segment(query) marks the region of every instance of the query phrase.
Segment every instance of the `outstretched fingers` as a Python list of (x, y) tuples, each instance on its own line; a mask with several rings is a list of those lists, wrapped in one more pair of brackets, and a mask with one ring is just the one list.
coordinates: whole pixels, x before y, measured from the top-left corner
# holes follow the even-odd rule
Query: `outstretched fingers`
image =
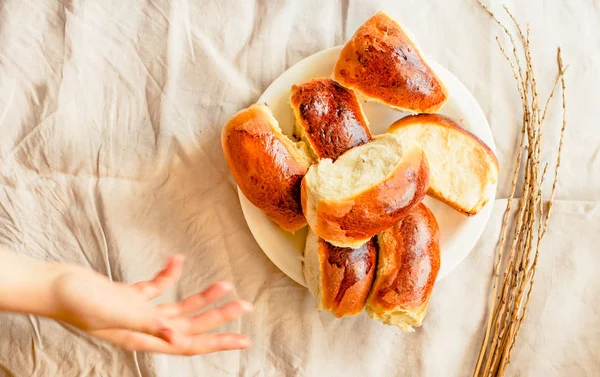
[(211, 304), (217, 301), (233, 290), (233, 285), (229, 282), (225, 281), (221, 281), (213, 284), (208, 288), (202, 292), (193, 295), (179, 302), (159, 305), (156, 307), (162, 314), (168, 317), (188, 316), (194, 314)]
[(135, 283), (131, 287), (139, 291), (146, 300), (152, 299), (160, 295), (180, 277), (183, 265), (184, 256), (181, 254), (175, 254), (168, 258), (165, 266), (152, 280)]
[(198, 354), (205, 354), (220, 351), (242, 349), (248, 348), (251, 344), (250, 340), (245, 335), (232, 333), (224, 333), (220, 334), (205, 334), (181, 337), (176, 338), (170, 343), (177, 353), (190, 356)]
[(229, 302), (217, 308), (211, 309), (198, 315), (191, 319), (191, 334), (197, 334), (210, 331), (226, 323), (234, 320), (246, 314), (250, 313), (253, 309), (252, 304), (246, 301), (240, 300)]
[(168, 323), (174, 334), (196, 335), (213, 330), (226, 323), (234, 320), (246, 314), (250, 313), (253, 309), (252, 304), (246, 301), (240, 300), (236, 300), (225, 304), (219, 307), (208, 310), (194, 317), (180, 317), (170, 319)]
[(108, 329), (90, 332), (94, 335), (116, 345), (131, 351), (138, 351), (185, 355), (189, 356), (209, 353), (218, 351), (229, 350), (244, 349), (250, 346), (250, 341), (246, 336), (239, 334), (205, 334), (193, 336), (179, 336), (172, 342), (168, 342), (150, 335), (121, 329)]

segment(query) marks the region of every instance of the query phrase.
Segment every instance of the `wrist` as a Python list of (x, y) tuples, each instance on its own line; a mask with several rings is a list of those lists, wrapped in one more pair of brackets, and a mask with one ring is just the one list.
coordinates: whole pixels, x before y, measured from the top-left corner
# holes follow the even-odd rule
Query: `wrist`
[(56, 299), (56, 283), (64, 274), (68, 274), (73, 267), (67, 265), (55, 263), (45, 263), (4, 250), (0, 250), (0, 306), (0, 310), (40, 315), (54, 318), (60, 311), (60, 304)]
[(38, 282), (39, 285), (36, 291), (39, 292), (38, 303), (34, 309), (36, 314), (56, 319), (62, 319), (64, 312), (63, 303), (61, 299), (62, 282), (66, 276), (72, 275), (78, 268), (66, 264), (54, 263), (48, 263), (43, 265), (40, 274), (42, 277)]

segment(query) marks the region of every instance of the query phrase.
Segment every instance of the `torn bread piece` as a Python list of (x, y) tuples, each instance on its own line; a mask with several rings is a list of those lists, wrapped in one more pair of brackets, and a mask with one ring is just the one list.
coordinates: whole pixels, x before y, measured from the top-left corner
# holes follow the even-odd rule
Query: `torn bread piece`
[(246, 198), (286, 231), (296, 231), (306, 225), (306, 220), (301, 210), (300, 189), (302, 180), (312, 161), (300, 144), (295, 143), (282, 133), (277, 121), (267, 106), (260, 104), (255, 104), (235, 114), (223, 128), (221, 138), (223, 150), (232, 175)]
[(477, 137), (464, 129), (450, 118), (439, 114), (420, 114), (402, 118), (389, 127), (388, 132), (399, 136), (403, 146), (418, 144), (425, 152), (429, 164), (430, 174), (429, 194), (434, 197), (446, 203), (453, 208), (467, 215), (475, 215), (483, 208), (485, 204), (494, 198), (499, 169), (497, 158), (491, 149)]
[(370, 142), (349, 150), (335, 161), (324, 159), (311, 166), (302, 182), (302, 208), (311, 229), (319, 236), (335, 246), (357, 248), (375, 235), (393, 225), (409, 212), (409, 210), (422, 200), (428, 188), (429, 170), (425, 154), (418, 145), (403, 149), (401, 141), (396, 135), (384, 134), (373, 138)]
[(365, 308), (369, 316), (386, 324), (396, 326), (405, 331), (412, 332), (414, 327), (420, 327), (426, 313), (430, 296), (440, 267), (439, 228), (433, 213), (423, 203), (419, 203), (401, 220), (392, 227), (385, 230), (377, 236), (379, 249), (376, 274), (376, 278)]
[(368, 127), (366, 118), (359, 101), (353, 91), (345, 88), (329, 78), (316, 78), (302, 84), (294, 85), (291, 90), (291, 98), (290, 102), (294, 112), (296, 120), (295, 135), (306, 144), (311, 155), (315, 160), (325, 158), (336, 159), (348, 150), (368, 142), (371, 138), (371, 133)]
[(368, 99), (377, 101), (399, 110), (428, 113), (437, 112), (447, 100), (448, 92), (443, 83), (427, 63), (415, 45), (400, 25), (385, 13), (380, 11), (364, 23), (355, 33), (352, 38), (344, 47), (334, 67), (333, 78), (342, 85), (355, 91)]
[(363, 310), (374, 280), (377, 255), (375, 240), (370, 240), (357, 248), (342, 248), (332, 245), (309, 230), (304, 253), (303, 268), (303, 274), (309, 290), (315, 299), (318, 310), (327, 311), (337, 317), (341, 317), (357, 315)]

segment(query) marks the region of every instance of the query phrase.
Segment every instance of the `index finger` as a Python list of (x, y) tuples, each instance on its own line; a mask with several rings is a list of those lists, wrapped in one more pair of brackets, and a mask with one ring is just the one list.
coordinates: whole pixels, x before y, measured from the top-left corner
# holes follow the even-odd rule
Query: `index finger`
[(180, 277), (183, 265), (184, 256), (180, 254), (173, 255), (167, 260), (166, 265), (152, 280), (139, 282), (130, 286), (140, 292), (145, 300), (150, 300), (160, 295)]

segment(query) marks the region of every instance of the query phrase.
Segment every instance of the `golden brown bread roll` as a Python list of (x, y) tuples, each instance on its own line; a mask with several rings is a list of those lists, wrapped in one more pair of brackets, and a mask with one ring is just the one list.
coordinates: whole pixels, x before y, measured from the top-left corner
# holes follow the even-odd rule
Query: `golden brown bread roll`
[(426, 313), (429, 300), (440, 266), (439, 231), (437, 222), (433, 214), (423, 203), (419, 203), (401, 221), (378, 235), (379, 254), (375, 281), (366, 305), (366, 310), (370, 317), (389, 325), (394, 325), (405, 331), (413, 331), (412, 326), (419, 327)]
[(336, 317), (352, 316), (360, 313), (363, 309), (373, 282), (377, 255), (375, 243), (371, 240), (355, 249), (337, 247), (332, 245), (320, 238), (313, 232), (309, 230), (306, 242), (303, 265), (303, 273), (309, 290), (315, 299), (319, 310), (329, 311)]
[(291, 92), (291, 103), (296, 119), (296, 136), (304, 141), (309, 148), (311, 155), (316, 159), (324, 158), (337, 159), (341, 154), (354, 147), (364, 144), (370, 140), (371, 134), (360, 104), (354, 92), (341, 86), (330, 78), (316, 78), (305, 83), (293, 86)]
[(302, 183), (302, 208), (310, 227), (315, 233), (335, 246), (357, 248), (378, 233), (390, 227), (398, 221), (423, 198), (428, 188), (429, 170), (426, 158), (420, 147), (402, 148), (400, 139), (390, 134), (373, 137), (370, 142), (349, 150), (333, 162), (329, 159), (324, 159), (311, 166)]
[(343, 49), (333, 71), (333, 78), (345, 87), (353, 89), (366, 97), (383, 103), (398, 109), (419, 112), (437, 112), (448, 98), (447, 90), (441, 81), (425, 61), (415, 45), (396, 22), (383, 12), (378, 12), (361, 26)]
[(222, 130), (222, 145), (226, 159), (232, 174), (239, 187), (247, 199), (285, 230), (294, 231), (299, 229), (306, 225), (306, 221), (302, 213), (300, 199), (300, 189), (301, 181), (309, 168), (311, 161), (307, 154), (283, 134), (271, 112), (265, 105), (256, 104), (234, 115)]
[(477, 137), (464, 129), (450, 118), (439, 114), (420, 114), (403, 118), (391, 125), (387, 132), (399, 135), (404, 146), (419, 144), (426, 153), (430, 169), (430, 184), (428, 193), (434, 197), (446, 203), (455, 209), (467, 215), (476, 215), (488, 201), (494, 197), (499, 170), (497, 158), (491, 149)]

